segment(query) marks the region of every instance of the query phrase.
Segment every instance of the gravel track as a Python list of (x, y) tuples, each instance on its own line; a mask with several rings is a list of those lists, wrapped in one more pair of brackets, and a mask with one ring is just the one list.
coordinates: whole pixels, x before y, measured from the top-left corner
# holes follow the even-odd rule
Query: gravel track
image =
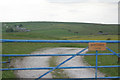
[[(52, 57), (25, 57), (23, 58), (19, 58), (13, 59), (11, 63), (13, 63), (10, 65), (16, 68), (25, 68), (40, 67), (49, 67), (49, 59)], [(95, 69), (64, 69), (64, 73), (65, 73), (71, 78), (86, 78), (95, 77)], [(62, 47), (60, 48), (48, 48), (31, 53), (34, 54), (76, 54), (78, 52), (84, 48), (66, 48), (68, 47), (64, 48), (66, 47), (62, 48)], [(15, 71), (16, 76), (19, 78), (37, 78), (41, 75), (48, 71), (49, 70), (17, 70), (19, 71)], [(61, 66), (73, 66), (71, 67), (76, 66), (88, 66), (88, 64), (84, 62), (83, 58), (85, 57), (81, 56), (76, 56), (76, 57), (69, 61), (63, 65)], [(59, 56), (56, 61), (57, 63), (58, 64), (65, 60), (66, 59), (70, 57), (71, 56)], [(48, 74), (43, 78), (52, 78), (52, 74), (50, 73)], [(98, 70), (98, 77), (104, 77), (105, 75), (101, 73)], [(83, 54), (88, 51), (86, 49), (86, 51), (81, 54)]]
[[(10, 63), (13, 63), (11, 65), (17, 68), (25, 68), (40, 67), (49, 67), (49, 58), (51, 57), (25, 57), (23, 58), (18, 58), (11, 61), (14, 61)], [(37, 78), (41, 75), (48, 71), (49, 70), (19, 70), (15, 71), (16, 76), (19, 78)], [(41, 50), (39, 51), (31, 53), (34, 54), (46, 54), (46, 52), (44, 51), (41, 52)], [(51, 72), (50, 74), (47, 75), (43, 78), (52, 78)]]

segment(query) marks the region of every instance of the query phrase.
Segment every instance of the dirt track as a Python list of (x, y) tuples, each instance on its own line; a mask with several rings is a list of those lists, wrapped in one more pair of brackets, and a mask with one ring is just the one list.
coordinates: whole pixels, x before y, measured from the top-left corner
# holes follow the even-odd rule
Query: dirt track
[[(13, 66), (17, 68), (25, 68), (29, 67), (27, 68), (38, 67), (49, 67), (49, 59), (52, 57), (26, 57), (22, 58), (19, 58), (12, 60), (12, 62), (11, 66)], [(95, 77), (95, 70), (93, 69), (72, 69), (74, 70), (70, 69), (66, 69), (68, 70), (64, 70), (64, 73), (68, 75), (71, 78), (84, 78)], [(49, 49), (45, 49), (34, 52), (31, 54), (74, 54), (78, 52), (84, 48), (47, 48)], [(19, 71), (15, 71), (16, 74), (18, 78), (37, 78), (48, 70), (25, 70), (27, 71), (23, 70), (21, 71), (20, 69)], [(79, 56), (78, 56), (74, 58), (63, 65), (61, 66), (88, 66), (87, 63), (85, 63), (83, 59), (85, 57)], [(58, 64), (64, 60), (70, 57), (71, 56), (66, 57), (68, 56), (62, 57), (63, 56), (59, 57), (58, 57), (56, 61), (57, 63), (58, 61), (57, 65)], [(43, 78), (52, 78), (52, 74), (51, 73), (47, 75)], [(104, 74), (103, 74), (99, 72), (98, 73), (98, 77), (104, 77)], [(83, 54), (87, 51), (86, 49), (86, 51), (81, 54)]]

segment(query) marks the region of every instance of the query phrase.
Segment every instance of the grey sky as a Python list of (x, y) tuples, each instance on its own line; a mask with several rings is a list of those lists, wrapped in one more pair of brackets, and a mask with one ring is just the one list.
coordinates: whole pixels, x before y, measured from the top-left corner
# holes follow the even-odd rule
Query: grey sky
[(102, 23), (111, 24), (118, 23), (118, 3), (116, 3), (120, 0), (0, 0), (0, 11), (1, 9), (0, 16), (0, 21), (4, 22), (13, 21), (55, 21), (72, 22), (81, 22), (98, 23)]
[(77, 2), (75, 3), (80, 2), (104, 2), (108, 3), (119, 2), (119, 0), (49, 0), (47, 1), (54, 2), (64, 2), (62, 3), (69, 2)]

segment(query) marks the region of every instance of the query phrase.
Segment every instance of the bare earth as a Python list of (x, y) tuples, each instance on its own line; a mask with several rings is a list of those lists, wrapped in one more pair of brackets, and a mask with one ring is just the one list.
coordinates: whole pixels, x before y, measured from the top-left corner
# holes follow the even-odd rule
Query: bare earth
[[(49, 59), (52, 57), (25, 57), (23, 58), (19, 58), (12, 60), (11, 65), (12, 66), (16, 68), (25, 68), (40, 67), (49, 67)], [(64, 69), (64, 72), (71, 78), (86, 78), (95, 77), (95, 69), (89, 69), (91, 68), (87, 69), (89, 68), (85, 69)], [(61, 48), (49, 48), (37, 51), (32, 53), (33, 54), (75, 54), (84, 48), (69, 48), (65, 47), (67, 48), (63, 47), (65, 48), (59, 47)], [(16, 74), (18, 78), (37, 78), (41, 75), (48, 71), (49, 70), (17, 70), (19, 71), (15, 71), (15, 75)], [(82, 59), (85, 57), (81, 56), (78, 56), (74, 58), (63, 65), (61, 66), (67, 66), (65, 67), (70, 66), (68, 67), (73, 66), (71, 67), (76, 66), (88, 66), (87, 62), (86, 64), (85, 61)], [(58, 64), (65, 60), (66, 59), (70, 57), (71, 56), (61, 56), (59, 57), (58, 57), (56, 61), (57, 63)], [(101, 73), (98, 70), (98, 77), (104, 77), (105, 75)], [(52, 78), (52, 74), (49, 73), (49, 74), (44, 77), (45, 78)], [(86, 51), (87, 53), (87, 50), (82, 53), (83, 55)]]

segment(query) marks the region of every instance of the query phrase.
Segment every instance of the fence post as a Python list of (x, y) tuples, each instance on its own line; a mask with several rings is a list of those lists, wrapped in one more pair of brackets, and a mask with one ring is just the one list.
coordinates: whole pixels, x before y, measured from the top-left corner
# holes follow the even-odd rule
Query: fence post
[(8, 57), (8, 68), (10, 68), (10, 57)]
[(95, 80), (97, 80), (97, 74), (98, 62), (98, 51), (96, 49), (96, 67), (95, 76)]

